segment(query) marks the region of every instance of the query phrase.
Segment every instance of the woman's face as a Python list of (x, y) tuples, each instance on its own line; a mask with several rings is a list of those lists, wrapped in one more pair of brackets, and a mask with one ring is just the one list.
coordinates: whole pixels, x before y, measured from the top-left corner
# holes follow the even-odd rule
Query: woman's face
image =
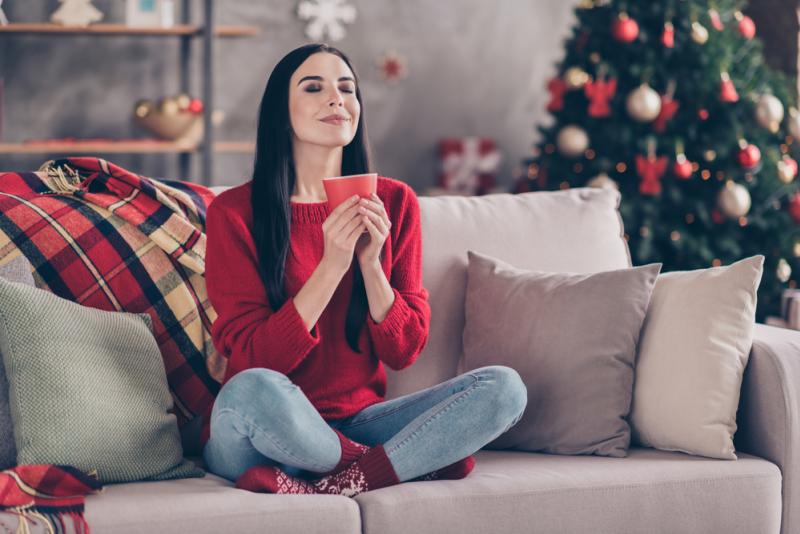
[[(308, 57), (293, 74), (290, 80), (289, 97), (289, 112), (291, 125), (295, 139), (302, 142), (331, 147), (341, 147), (350, 143), (356, 134), (360, 111), (360, 104), (356, 97), (354, 75), (344, 61), (336, 55), (328, 53), (315, 53)], [(333, 114), (341, 116), (341, 120), (326, 119)]]

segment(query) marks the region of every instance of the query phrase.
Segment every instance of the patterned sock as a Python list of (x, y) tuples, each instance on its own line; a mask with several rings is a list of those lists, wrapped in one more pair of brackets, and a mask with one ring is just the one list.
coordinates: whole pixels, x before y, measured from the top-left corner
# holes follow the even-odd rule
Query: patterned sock
[(366, 454), (371, 448), (349, 439), (337, 429), (333, 429), (340, 441), (341, 449), (341, 456), (338, 464), (331, 470), (326, 472), (320, 473), (309, 472), (312, 477), (317, 478), (333, 475), (339, 473)]
[(445, 467), (422, 476), (412, 479), (412, 481), (450, 480), (464, 479), (473, 469), (476, 462), (473, 456), (469, 456)]
[(363, 492), (393, 485), (400, 482), (381, 444), (372, 448), (361, 458), (339, 473), (309, 481), (288, 475), (277, 467), (264, 465), (254, 466), (243, 473), (236, 482), (236, 488), (257, 492), (283, 494), (336, 494), (353, 497)]

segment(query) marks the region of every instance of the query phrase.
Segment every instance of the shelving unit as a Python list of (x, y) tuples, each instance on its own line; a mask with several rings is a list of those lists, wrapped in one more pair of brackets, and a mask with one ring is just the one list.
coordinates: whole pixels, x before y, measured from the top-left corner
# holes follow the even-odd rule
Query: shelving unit
[(213, 171), (214, 153), (252, 153), (255, 149), (254, 142), (216, 141), (211, 117), (214, 107), (214, 92), (213, 87), (214, 73), (213, 54), (216, 37), (228, 38), (252, 36), (260, 33), (259, 28), (251, 26), (215, 26), (213, 17), (214, 9), (214, 0), (203, 0), (203, 25), (191, 24), (192, 0), (182, 0), (182, 23), (169, 28), (151, 27), (130, 27), (123, 24), (94, 24), (87, 27), (68, 26), (46, 23), (14, 23), (0, 27), (0, 38), (22, 35), (72, 36), (76, 35), (93, 36), (163, 37), (180, 37), (180, 86), (182, 92), (192, 94), (189, 77), (191, 58), (191, 43), (194, 38), (201, 38), (203, 43), (201, 56), (202, 74), (201, 98), (204, 105), (203, 119), (204, 133), (202, 142), (198, 145), (154, 139), (123, 139), (114, 141), (80, 140), (73, 142), (47, 142), (0, 143), (0, 154), (27, 154), (38, 153), (58, 155), (105, 154), (138, 154), (171, 153), (178, 154), (182, 178), (188, 178), (192, 154), (197, 153), (201, 155), (201, 182), (207, 185)]

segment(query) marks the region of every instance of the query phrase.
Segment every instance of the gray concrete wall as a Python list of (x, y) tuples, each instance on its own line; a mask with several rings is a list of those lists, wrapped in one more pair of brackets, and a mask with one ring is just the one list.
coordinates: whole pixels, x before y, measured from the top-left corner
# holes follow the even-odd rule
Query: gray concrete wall
[[(577, 0), (348, 0), (359, 12), (345, 39), (335, 44), (349, 54), (361, 79), (370, 136), (377, 170), (422, 190), (435, 184), (437, 169), (436, 143), (441, 137), (477, 135), (495, 138), (505, 158), (498, 177), (501, 184), (511, 185), (513, 168), (528, 154), (536, 135), (534, 125), (546, 119), (546, 79), (555, 73), (555, 62), (563, 56), (563, 40), (569, 33)], [(154, 98), (178, 92), (178, 38), (13, 36), (0, 38), (0, 76), (5, 77), (4, 142), (56, 136), (93, 137), (128, 137), (144, 135), (129, 120), (134, 102), (141, 98)], [(254, 140), (259, 101), (272, 66), (288, 51), (308, 41), (304, 33), (305, 23), (296, 17), (297, 0), (218, 0), (216, 22), (220, 24), (252, 24), (263, 29), (258, 37), (217, 40), (216, 107), (228, 116), (217, 132), (217, 139)], [(177, 155), (110, 155), (105, 158), (149, 176), (178, 178)], [(253, 161), (250, 154), (217, 154), (213, 177), (214, 185), (235, 184), (249, 179)], [(57, 0), (5, 0), (5, 9), (12, 22), (44, 22), (59, 5)], [(382, 81), (374, 64), (380, 54), (393, 48), (409, 59), (409, 77), (394, 86)], [(0, 170), (33, 170), (46, 159), (48, 155), (17, 156), (0, 155)], [(124, 22), (123, 0), (95, 0), (94, 4), (106, 14), (103, 22)], [(195, 89), (199, 95), (199, 70), (194, 69)], [(194, 172), (199, 168), (199, 156), (194, 156)]]

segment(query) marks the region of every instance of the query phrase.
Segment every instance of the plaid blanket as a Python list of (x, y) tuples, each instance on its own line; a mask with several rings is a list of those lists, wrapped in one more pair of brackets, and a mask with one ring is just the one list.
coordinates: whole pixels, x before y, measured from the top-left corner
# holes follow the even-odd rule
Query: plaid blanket
[(89, 534), (89, 528), (83, 516), (85, 495), (102, 489), (102, 485), (92, 473), (88, 475), (68, 466), (60, 466), (36, 464), (20, 466), (0, 472), (0, 525), (4, 532), (15, 532), (20, 533), (37, 532)]
[(158, 180), (136, 174), (102, 159), (87, 156), (47, 161), (36, 173), (0, 173), (0, 265), (23, 253), (32, 264), (37, 285), (80, 304), (105, 310), (148, 313), (153, 320), (153, 331), (163, 356), (169, 385), (180, 425), (209, 410), (224, 375), (225, 360), (216, 351), (211, 340), (210, 327), (216, 315), (207, 297), (204, 279), (205, 236), (204, 232), (205, 212), (214, 195), (208, 188), (187, 182)]

